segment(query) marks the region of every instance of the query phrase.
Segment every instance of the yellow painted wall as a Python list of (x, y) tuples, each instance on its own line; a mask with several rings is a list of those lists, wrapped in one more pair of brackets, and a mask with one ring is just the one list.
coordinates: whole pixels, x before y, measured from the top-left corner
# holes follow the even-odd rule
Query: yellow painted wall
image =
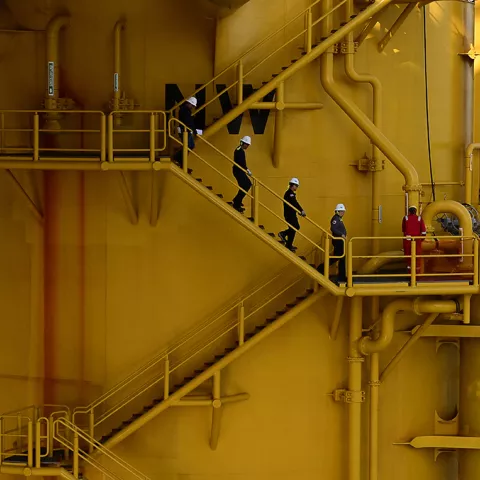
[[(169, 173), (160, 173), (160, 216), (156, 229), (149, 225), (151, 174), (137, 173), (128, 177), (141, 213), (138, 226), (129, 224), (116, 173), (48, 173), (41, 182), (47, 190), (43, 204), (47, 219), (42, 233), (5, 179), (1, 177), (0, 227), (4, 244), (1, 274), (5, 336), (0, 353), (3, 375), (22, 375), (22, 380), (0, 379), (10, 395), (0, 395), (3, 410), (37, 401), (34, 378), (43, 374), (56, 380), (43, 383), (47, 399), (73, 405), (92, 399), (102, 390), (122, 378), (135, 366), (267, 276), (285, 265), (284, 260)], [(327, 337), (334, 307), (330, 299), (317, 304), (226, 370), (225, 393), (250, 392), (250, 401), (227, 407), (218, 451), (208, 449), (209, 411), (170, 409), (115, 450), (151, 478), (205, 480), (346, 478), (346, 409), (327, 394), (346, 385), (346, 307), (337, 343)], [(62, 34), (62, 88), (86, 108), (102, 109), (112, 96), (112, 28), (119, 17), (126, 17), (123, 88), (145, 108), (163, 108), (165, 83), (178, 83), (185, 94), (233, 61), (244, 50), (306, 6), (304, 1), (251, 0), (234, 14), (216, 23), (189, 2), (136, 1), (95, 2), (7, 0), (14, 21), (23, 26), (42, 30), (53, 15), (68, 10), (72, 23)], [(287, 100), (323, 102), (324, 110), (313, 112), (287, 112), (280, 169), (271, 164), (273, 113), (264, 135), (255, 135), (247, 156), (250, 169), (280, 195), (293, 175), (301, 179), (298, 197), (310, 217), (326, 227), (336, 202), (344, 202), (348, 210), (345, 219), (351, 236), (370, 235), (371, 179), (350, 165), (369, 151), (368, 141), (322, 91), (318, 63), (314, 63), (286, 83)], [(375, 45), (400, 12), (396, 5), (382, 15), (379, 24), (356, 55), (357, 70), (376, 74), (383, 83), (383, 131), (417, 168), (422, 182), (430, 182), (426, 140), (422, 16), (416, 8), (381, 55)], [(418, 435), (432, 433), (436, 401), (434, 385), (437, 372), (434, 341), (421, 341), (381, 388), (380, 477), (434, 480), (444, 474), (431, 453), (391, 445)], [(428, 6), (428, 54), (432, 156), (436, 181), (462, 181), (462, 60), (461, 3), (441, 3)], [(1, 70), (10, 74), (0, 76), (0, 108), (39, 108), (45, 87), (42, 33), (0, 34)], [(403, 211), (402, 178), (387, 161), (381, 180), (383, 214), (382, 235), (399, 235)], [(344, 77), (341, 57), (336, 59), (336, 77), (347, 95), (370, 113), (370, 87), (351, 85)], [(251, 78), (257, 87), (299, 52), (295, 49)], [(212, 140), (223, 152), (232, 153), (240, 138), (220, 132)], [(462, 200), (461, 188), (438, 187), (437, 196)], [(234, 194), (233, 188), (209, 174), (205, 177), (228, 198)], [(384, 365), (403, 341), (400, 335), (381, 359)], [(252, 134), (249, 117), (245, 114), (240, 135)], [(267, 218), (269, 230), (277, 232), (282, 224)], [(400, 325), (410, 326), (419, 319), (406, 317)], [(204, 175), (201, 167), (193, 160), (194, 169)], [(208, 116), (220, 110), (217, 104)]]

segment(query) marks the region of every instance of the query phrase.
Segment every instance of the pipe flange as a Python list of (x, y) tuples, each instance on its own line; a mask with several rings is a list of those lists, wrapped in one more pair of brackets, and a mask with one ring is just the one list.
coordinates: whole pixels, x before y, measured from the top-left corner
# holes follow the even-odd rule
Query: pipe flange
[(363, 363), (364, 361), (364, 357), (349, 357), (351, 356), (347, 357), (347, 361), (350, 363)]
[(422, 314), (422, 312), (420, 310), (420, 304), (421, 300), (420, 297), (417, 297), (413, 302), (413, 312), (417, 315), (421, 316)]

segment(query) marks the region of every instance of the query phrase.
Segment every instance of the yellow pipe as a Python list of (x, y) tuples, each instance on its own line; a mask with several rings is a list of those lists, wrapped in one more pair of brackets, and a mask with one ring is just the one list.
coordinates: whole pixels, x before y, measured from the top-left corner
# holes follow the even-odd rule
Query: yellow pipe
[[(382, 10), (393, 2), (393, 0), (378, 0), (360, 13), (345, 26), (340, 28), (336, 33), (329, 34), (328, 38), (292, 65), (255, 92), (246, 99), (239, 105), (231, 110), (220, 119), (207, 129), (204, 133), (205, 138), (210, 137), (244, 112), (251, 108), (254, 103), (259, 101), (278, 86), (282, 82), (286, 80), (324, 53), (328, 49), (342, 40), (346, 34), (358, 27), (362, 26), (366, 21), (378, 12)], [(325, 20), (329, 20), (332, 15), (331, 13)]]
[(396, 284), (385, 285), (385, 287), (378, 285), (375, 287), (365, 287), (347, 288), (345, 293), (348, 297), (361, 296), (390, 296), (413, 295), (421, 296), (432, 295), (454, 295), (477, 294), (479, 293), (479, 288), (475, 285), (458, 285), (446, 282), (442, 284), (433, 285), (433, 280), (432, 284), (428, 284), (424, 286), (418, 286), (414, 288), (406, 285)]
[(212, 450), (216, 450), (218, 443), (220, 433), (221, 425), (222, 410), (221, 393), (221, 375), (220, 371), (216, 371), (213, 376), (213, 398), (212, 407), (213, 405), (212, 420), (211, 432), (210, 441), (210, 447)]
[(480, 149), (480, 143), (472, 143), (467, 146), (465, 157), (465, 203), (472, 204), (472, 197), (473, 175), (473, 153), (475, 150)]
[(50, 62), (53, 62), (53, 91), (49, 90), (48, 80), (47, 78), (46, 98), (53, 98), (57, 99), (59, 95), (59, 33), (61, 29), (68, 25), (69, 21), (69, 16), (65, 15), (62, 15), (55, 17), (48, 23), (46, 31), (46, 50), (47, 70)]
[[(282, 136), (282, 132), (284, 124), (284, 109), (277, 111), (275, 115), (274, 137), (273, 156), (273, 166), (278, 169), (280, 162), (281, 142)], [(276, 99), (279, 104), (285, 104), (285, 95), (284, 81), (278, 85), (276, 93)]]
[(363, 359), (358, 349), (358, 343), (362, 335), (362, 299), (356, 296), (352, 300), (350, 316), (349, 344), (350, 342), (348, 362), (349, 362), (348, 389), (352, 396), (351, 400), (348, 405), (348, 480), (360, 480), (361, 476), (361, 395), (362, 367)]
[[(369, 440), (369, 480), (378, 480), (378, 420), (379, 398), (379, 387), (380, 383), (379, 378), (379, 353), (373, 353), (370, 358), (370, 378), (369, 382), (370, 396)], [(372, 297), (372, 325), (375, 325), (379, 317), (379, 297)]]
[(409, 349), (420, 339), (423, 334), (432, 324), (438, 317), (440, 315), (437, 313), (431, 313), (425, 321), (407, 341), (396, 354), (393, 358), (388, 364), (383, 371), (380, 377), (380, 382), (383, 382), (387, 376), (401, 360)]
[(398, 299), (390, 303), (384, 310), (382, 314), (380, 328), (374, 340), (371, 335), (362, 338), (359, 342), (359, 349), (365, 355), (382, 351), (390, 344), (393, 337), (395, 317), (399, 311), (413, 311), (418, 315), (425, 313), (453, 313), (457, 312), (457, 303), (452, 300), (424, 300)]
[[(474, 236), (471, 216), (466, 208), (460, 203), (453, 200), (440, 200), (432, 203), (426, 206), (422, 213), (422, 217), (425, 223), (428, 232), (434, 232), (433, 220), (436, 215), (444, 213), (450, 213), (456, 216), (459, 221), (459, 225), (463, 230), (463, 236), (468, 237), (472, 237)], [(464, 254), (472, 254), (474, 249), (472, 240), (464, 240)], [(465, 269), (473, 265), (473, 258), (466, 256), (463, 263)]]
[(392, 143), (368, 118), (359, 108), (343, 96), (334, 81), (333, 76), (333, 52), (328, 52), (321, 57), (321, 78), (322, 84), (326, 92), (366, 135), (384, 154), (399, 171), (404, 176), (405, 182), (404, 190), (411, 195), (409, 202), (419, 204), (421, 187), (417, 172), (414, 167), (400, 152)]
[(119, 100), (121, 96), (121, 33), (125, 27), (125, 23), (122, 19), (115, 24), (114, 31), (114, 99)]

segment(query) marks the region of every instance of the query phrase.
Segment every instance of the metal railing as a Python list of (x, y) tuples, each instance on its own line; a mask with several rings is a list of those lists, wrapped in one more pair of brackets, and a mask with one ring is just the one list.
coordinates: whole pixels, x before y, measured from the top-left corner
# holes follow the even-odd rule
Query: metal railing
[[(136, 413), (156, 396), (161, 399), (168, 398), (173, 384), (186, 370), (191, 371), (204, 361), (210, 360), (221, 346), (232, 346), (236, 338), (240, 346), (244, 343), (246, 330), (255, 323), (256, 319), (260, 318), (264, 321), (275, 307), (284, 306), (281, 302), (287, 292), (300, 292), (305, 291), (303, 283), (312, 281), (288, 265), (272, 278), (258, 285), (247, 294), (240, 297), (229, 304), (208, 320), (197, 326), (179, 339), (174, 345), (156, 355), (106, 392), (88, 406), (75, 408), (72, 421), (80, 426), (81, 416), (85, 415), (89, 418), (85, 428), (91, 437), (97, 436), (99, 427), (104, 426), (119, 410), (125, 417), (125, 411)], [(120, 419), (113, 418), (113, 425), (118, 426)], [(315, 252), (308, 252), (312, 259)], [(273, 289), (275, 293), (270, 293)]]
[[(64, 418), (59, 418), (53, 422), (53, 439), (60, 445), (72, 453), (73, 469), (73, 476), (78, 479), (80, 468), (80, 460), (83, 460), (83, 467), (89, 465), (95, 468), (106, 477), (112, 480), (123, 480), (126, 474), (140, 480), (149, 480), (149, 478), (108, 449), (76, 425)], [(90, 454), (94, 452), (98, 452), (116, 467), (123, 473), (119, 475), (113, 472)]]
[[(117, 111), (111, 112), (108, 116), (108, 161), (110, 162), (122, 160), (122, 156), (127, 156), (129, 160), (137, 160), (154, 162), (158, 153), (165, 151), (167, 147), (167, 131), (166, 112), (159, 110), (148, 111), (142, 110), (136, 110), (132, 111)], [(136, 125), (128, 125), (128, 128), (115, 128), (115, 124), (120, 117), (123, 123), (128, 115), (128, 120), (140, 122), (140, 126), (136, 129)], [(117, 147), (116, 145), (121, 142), (115, 140), (115, 137), (121, 136), (128, 133), (128, 146)], [(148, 122), (141, 121), (145, 119), (138, 116), (143, 116), (148, 115)], [(134, 147), (130, 146), (133, 134), (134, 136)], [(148, 138), (148, 141), (143, 140)]]
[[(83, 160), (100, 161), (106, 161), (106, 118), (104, 112), (92, 110), (68, 110), (62, 111), (40, 110), (0, 110), (0, 154), (5, 158), (12, 158), (16, 160), (30, 161), (55, 160), (61, 156), (61, 160), (74, 159), (77, 153)], [(67, 135), (67, 146), (60, 146)], [(62, 118), (62, 128), (58, 121)]]
[[(235, 188), (242, 190), (251, 201), (251, 216), (254, 225), (259, 226), (264, 220), (265, 213), (288, 227), (292, 228), (307, 243), (308, 247), (317, 250), (323, 257), (325, 268), (323, 273), (328, 279), (328, 270), (329, 258), (345, 258), (345, 248), (343, 248), (343, 256), (332, 256), (330, 252), (333, 240), (341, 241), (345, 247), (345, 242), (344, 238), (333, 237), (330, 233), (307, 216), (302, 218), (312, 229), (313, 233), (308, 236), (294, 227), (288, 224), (284, 218), (271, 208), (282, 209), (286, 204), (298, 214), (302, 213), (287, 202), (279, 195), (254, 175), (250, 175), (246, 169), (235, 164), (234, 160), (220, 150), (202, 136), (197, 136), (196, 140), (200, 142), (200, 147), (208, 148), (210, 152), (220, 157), (222, 164), (230, 168), (235, 166), (249, 176), (252, 182), (251, 193), (238, 186), (233, 177), (229, 176), (213, 165), (211, 160), (208, 161), (195, 151), (188, 147), (188, 137), (189, 129), (173, 116), (169, 121), (169, 138), (182, 147), (182, 170), (187, 173), (190, 166), (189, 154), (196, 158), (202, 166), (207, 167), (208, 171), (216, 173), (215, 175)], [(180, 140), (176, 132), (181, 124), (183, 132)], [(319, 245), (312, 237), (322, 239)], [(272, 203), (272, 208), (268, 206), (266, 202)]]
[[(195, 114), (204, 109), (221, 96), (236, 87), (237, 97), (237, 105), (243, 102), (243, 86), (245, 79), (258, 69), (262, 65), (297, 40), (301, 40), (298, 46), (302, 46), (307, 54), (314, 48), (313, 41), (313, 28), (345, 4), (348, 0), (342, 0), (333, 8), (328, 12), (313, 20), (314, 12), (314, 7), (322, 1), (320, 0), (315, 0), (312, 4), (294, 17), (275, 31), (271, 33), (246, 51), (236, 60), (224, 69), (209, 81), (197, 89), (174, 106), (167, 113), (174, 114), (178, 109), (189, 97), (194, 96), (201, 91), (214, 84), (229, 74), (235, 78), (230, 84), (212, 97), (212, 98), (196, 109)], [(276, 40), (278, 42), (279, 37), (284, 36), (287, 27), (292, 28), (292, 23), (297, 22), (301, 25), (302, 18), (304, 20), (303, 25), (298, 32), (294, 34), (285, 41), (280, 40), (280, 46), (275, 46), (271, 44)], [(265, 52), (260, 52), (265, 46)], [(261, 60), (256, 60), (257, 56)]]
[[(447, 236), (409, 237), (411, 251), (410, 255), (404, 255), (405, 261), (410, 270), (405, 273), (370, 273), (364, 274), (354, 273), (354, 262), (358, 260), (386, 259), (391, 258), (397, 261), (402, 257), (395, 256), (358, 254), (355, 250), (365, 249), (365, 244), (374, 240), (381, 242), (403, 242), (407, 237), (392, 236), (390, 237), (354, 237), (348, 240), (347, 249), (347, 286), (352, 287), (355, 280), (377, 279), (377, 281), (384, 281), (389, 279), (395, 281), (403, 280), (413, 287), (417, 285), (418, 281), (435, 280), (450, 281), (457, 280), (467, 280), (477, 287), (479, 286), (479, 238), (475, 236)], [(436, 253), (441, 251), (443, 239), (451, 244), (453, 238), (458, 242), (457, 247), (453, 249), (453, 253)], [(425, 242), (425, 251), (417, 255), (417, 241)], [(440, 260), (441, 264), (434, 265)], [(451, 246), (447, 249), (452, 250)]]

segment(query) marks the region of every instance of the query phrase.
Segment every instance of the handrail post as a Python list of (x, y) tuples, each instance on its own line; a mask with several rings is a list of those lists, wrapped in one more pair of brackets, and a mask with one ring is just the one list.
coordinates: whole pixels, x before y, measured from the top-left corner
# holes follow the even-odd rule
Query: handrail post
[(79, 439), (77, 431), (76, 430), (74, 434), (73, 445), (73, 473), (74, 477), (78, 479), (79, 469)]
[(238, 328), (239, 346), (244, 345), (245, 328), (244, 322), (245, 318), (245, 311), (243, 302), (241, 302), (238, 306)]
[(29, 468), (33, 467), (33, 424), (31, 419), (28, 420), (27, 433), (27, 464)]
[(53, 417), (51, 414), (48, 420), (49, 439), (48, 437), (48, 453), (49, 455), (53, 455), (54, 434), (54, 422)]
[[(94, 415), (94, 409), (92, 408), (89, 413), (89, 434), (91, 438), (94, 438), (95, 418)], [(89, 443), (89, 453), (91, 454), (93, 451), (93, 444)]]
[(102, 113), (101, 117), (100, 118), (100, 160), (102, 163), (105, 162), (106, 158), (106, 119), (105, 114)]
[(253, 188), (252, 212), (253, 222), (255, 226), (259, 226), (259, 187), (258, 183), (255, 178)]
[[(347, 244), (347, 287), (351, 288), (352, 286), (353, 288), (353, 243), (351, 239)], [(345, 253), (345, 247), (344, 249), (344, 255)]]
[(17, 453), (22, 453), (22, 419), (19, 413), (17, 416), (17, 428), (18, 432), (17, 437)]
[(39, 129), (40, 124), (39, 119), (39, 115), (36, 111), (34, 114), (33, 123), (33, 160), (38, 162), (39, 158)]
[(324, 275), (326, 279), (329, 279), (330, 261), (330, 240), (329, 236), (325, 233), (324, 252)]
[(417, 263), (416, 252), (416, 239), (412, 238), (411, 243), (411, 285), (412, 287), (416, 286), (416, 267)]
[(473, 267), (473, 280), (474, 286), (478, 287), (480, 282), (479, 281), (479, 257), (478, 259), (479, 253), (479, 243), (478, 238), (473, 238), (474, 246)]
[(41, 464), (41, 422), (37, 419), (36, 426), (36, 432), (35, 453), (35, 466), (36, 468), (40, 468)]
[(309, 8), (306, 14), (306, 25), (305, 46), (305, 50), (308, 54), (311, 51), (312, 47), (312, 13), (311, 8)]
[(187, 128), (184, 128), (183, 135), (182, 133), (183, 143), (182, 148), (183, 168), (184, 173), (188, 173), (187, 159), (188, 157), (188, 136), (189, 134)]
[(244, 73), (243, 64), (242, 60), (239, 60), (237, 67), (237, 74), (238, 78), (237, 89), (237, 104), (240, 105), (243, 101), (243, 81)]
[(109, 162), (113, 162), (114, 158), (113, 139), (113, 132), (114, 124), (113, 119), (113, 115), (111, 112), (108, 117), (108, 126), (107, 130), (108, 140), (108, 160)]
[(156, 137), (155, 139), (156, 133), (156, 115), (152, 112), (150, 116), (150, 162), (155, 162), (155, 143)]
[(168, 354), (165, 358), (164, 377), (164, 400), (168, 399), (169, 395), (170, 383), (170, 377), (169, 379), (170, 373), (170, 364)]

